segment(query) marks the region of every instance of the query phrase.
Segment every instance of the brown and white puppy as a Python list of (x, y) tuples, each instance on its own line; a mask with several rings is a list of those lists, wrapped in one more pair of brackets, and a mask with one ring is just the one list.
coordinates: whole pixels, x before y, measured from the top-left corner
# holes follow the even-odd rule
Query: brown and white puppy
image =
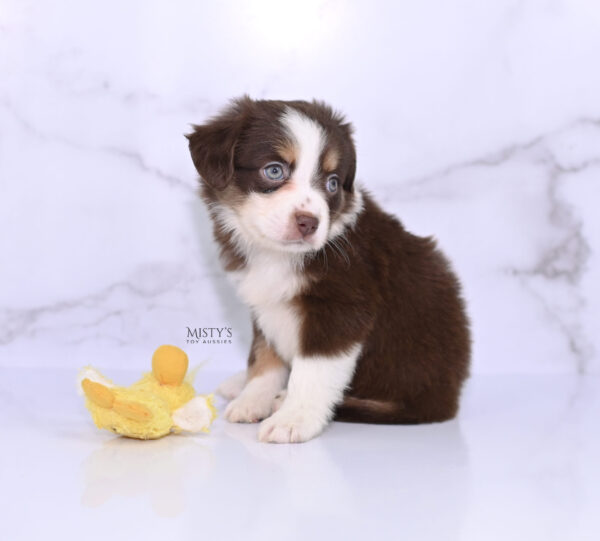
[(240, 297), (252, 310), (254, 334), (246, 372), (225, 382), (219, 390), (231, 400), (224, 415), (231, 422), (253, 422), (261, 420), (259, 439), (266, 442), (302, 442), (317, 436), (331, 420), (378, 423), (426, 423), (452, 419), (457, 411), (461, 387), (469, 369), (470, 337), (459, 283), (432, 239), (417, 237), (406, 231), (397, 219), (384, 212), (365, 191), (354, 185), (356, 158), (351, 126), (328, 106), (317, 101), (255, 101), (246, 97), (234, 101), (224, 112), (188, 135), (191, 156), (202, 180), (202, 196), (209, 207), (225, 270), (231, 275)]

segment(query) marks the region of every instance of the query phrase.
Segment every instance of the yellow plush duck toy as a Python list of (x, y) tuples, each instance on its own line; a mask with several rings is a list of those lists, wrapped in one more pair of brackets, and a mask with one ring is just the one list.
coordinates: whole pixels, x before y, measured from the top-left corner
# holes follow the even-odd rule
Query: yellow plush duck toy
[(163, 345), (156, 350), (152, 358), (152, 371), (144, 375), (139, 381), (128, 387), (118, 387), (91, 367), (83, 368), (79, 378), (81, 389), (86, 397), (86, 406), (90, 411), (97, 427), (107, 429), (123, 436), (140, 439), (156, 439), (171, 433), (190, 432), (208, 432), (208, 428), (216, 416), (212, 395), (205, 396), (197, 395), (190, 381), (186, 381), (185, 377), (188, 367), (188, 358), (185, 352), (179, 348), (169, 345)]

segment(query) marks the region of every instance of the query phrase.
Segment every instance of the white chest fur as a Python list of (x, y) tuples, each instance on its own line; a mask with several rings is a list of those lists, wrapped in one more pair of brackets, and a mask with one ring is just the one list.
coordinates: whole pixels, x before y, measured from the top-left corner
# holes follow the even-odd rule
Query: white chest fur
[(286, 362), (290, 363), (298, 353), (300, 325), (301, 321), (297, 308), (293, 305), (292, 300), (301, 290), (305, 284), (305, 279), (290, 256), (286, 254), (266, 253), (261, 253), (253, 256), (243, 270), (232, 273), (232, 277), (241, 298), (253, 311), (257, 324), (269, 342)]

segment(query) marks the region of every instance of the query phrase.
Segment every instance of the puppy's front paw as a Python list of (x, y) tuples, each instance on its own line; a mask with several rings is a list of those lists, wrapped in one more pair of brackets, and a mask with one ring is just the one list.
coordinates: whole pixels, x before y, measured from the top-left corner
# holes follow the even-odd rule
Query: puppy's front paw
[(272, 411), (275, 412), (279, 410), (283, 403), (287, 395), (287, 390), (284, 389), (277, 394), (273, 400), (272, 405)]
[(246, 395), (242, 394), (230, 402), (225, 409), (225, 417), (229, 422), (238, 423), (255, 423), (269, 416), (271, 412), (271, 398), (266, 398), (255, 395)]
[(284, 404), (282, 408), (261, 423), (258, 436), (259, 441), (273, 443), (298, 443), (308, 441), (321, 433), (327, 424), (327, 420), (311, 411), (299, 408), (286, 408)]

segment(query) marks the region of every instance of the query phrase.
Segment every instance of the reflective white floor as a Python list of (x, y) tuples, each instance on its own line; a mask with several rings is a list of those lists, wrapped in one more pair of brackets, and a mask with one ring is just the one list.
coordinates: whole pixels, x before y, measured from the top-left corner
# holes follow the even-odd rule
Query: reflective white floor
[[(130, 441), (95, 429), (74, 389), (74, 374), (68, 371), (0, 369), (0, 480), (0, 538), (5, 540), (70, 539), (170, 539), (185, 540), (354, 539), (564, 541), (600, 538), (600, 378), (559, 376), (479, 376), (469, 381), (459, 420), (439, 425), (406, 427), (334, 424), (319, 438), (306, 444), (277, 446), (256, 443), (256, 425), (230, 425), (219, 418), (209, 436), (171, 437), (152, 442)], [(198, 391), (209, 391), (222, 376), (212, 373), (199, 375)]]

